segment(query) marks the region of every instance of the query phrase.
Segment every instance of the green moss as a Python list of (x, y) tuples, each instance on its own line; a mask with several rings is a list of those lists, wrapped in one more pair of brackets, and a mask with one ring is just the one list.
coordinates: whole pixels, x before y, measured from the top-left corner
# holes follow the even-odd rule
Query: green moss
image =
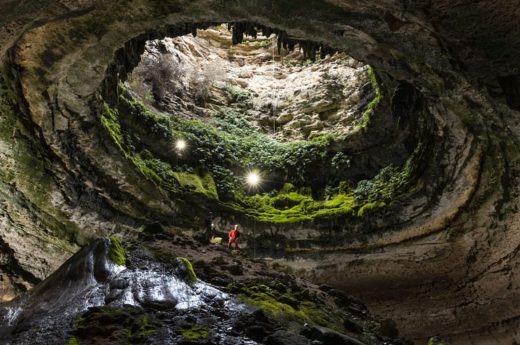
[(70, 338), (67, 342), (67, 345), (78, 345), (80, 344), (77, 338), (75, 337)]
[(327, 327), (341, 331), (340, 319), (332, 319), (332, 317), (326, 313), (319, 307), (314, 302), (308, 301), (303, 301), (300, 305), (297, 315), (303, 319), (317, 324), (321, 326)]
[(183, 172), (172, 172), (172, 175), (178, 184), (182, 187), (190, 190), (196, 193), (204, 194), (211, 199), (218, 199), (218, 196), (216, 188), (215, 182), (211, 173), (206, 173), (202, 178), (196, 174)]
[(233, 102), (237, 102), (240, 103), (244, 102), (250, 97), (249, 93), (238, 88), (230, 86), (224, 86), (224, 91), (227, 95)]
[[(200, 193), (211, 199), (218, 199), (216, 187), (213, 175), (209, 172), (202, 173), (200, 177), (198, 174), (186, 172), (175, 172), (170, 164), (154, 157), (144, 159), (143, 155), (133, 151), (131, 146), (125, 142), (123, 130), (119, 121), (120, 114), (118, 110), (112, 109), (105, 103), (103, 112), (100, 116), (103, 127), (106, 129), (112, 139), (120, 149), (124, 155), (139, 171), (144, 176), (150, 181), (163, 188), (169, 191), (176, 192), (183, 192)], [(134, 100), (129, 100), (123, 97), (122, 99), (127, 108), (140, 117), (156, 132), (162, 133), (162, 136), (171, 136), (169, 120), (165, 117), (148, 111), (142, 103)], [(150, 151), (145, 151), (149, 155)]]
[(432, 337), (430, 338), (429, 339), (427, 345), (449, 345), (449, 343), (442, 339), (438, 337)]
[(286, 184), (277, 195), (256, 195), (245, 198), (245, 211), (254, 210), (248, 214), (259, 221), (271, 223), (298, 223), (340, 216), (364, 218), (370, 210), (384, 207), (395, 199), (398, 194), (413, 178), (416, 168), (413, 164), (414, 160), (423, 152), (420, 144), (416, 151), (403, 167), (388, 166), (382, 169), (373, 179), (360, 181), (355, 188), (343, 184), (342, 188), (335, 188), (341, 192), (333, 195), (327, 200), (317, 200), (309, 193), (304, 194), (294, 191), (294, 187), (290, 184)]
[[(290, 288), (282, 295), (265, 285), (259, 285), (233, 284), (229, 287), (231, 291), (237, 291), (240, 298), (248, 303), (257, 307), (277, 318), (282, 320), (295, 321), (302, 323), (311, 323), (343, 332), (342, 317), (338, 315), (324, 306), (318, 306), (314, 301), (303, 299), (301, 294), (293, 296)], [(287, 300), (290, 304), (284, 303)]]
[(198, 281), (196, 274), (194, 270), (191, 262), (187, 258), (183, 257), (178, 257), (176, 261), (177, 269), (178, 273), (182, 276), (181, 277), (186, 283), (190, 284), (194, 284)]
[[(414, 156), (419, 155), (422, 149), (419, 146), (415, 153), (408, 160), (402, 168), (392, 166), (388, 166), (380, 170), (378, 174), (372, 179), (359, 181), (356, 187), (352, 192), (357, 203), (361, 205), (368, 203), (374, 203), (380, 205), (383, 203), (390, 202), (395, 198), (399, 191), (411, 181), (414, 176), (416, 168), (413, 164), (415, 160)], [(376, 205), (369, 205), (368, 208), (372, 208)]]
[(357, 217), (363, 218), (367, 212), (368, 212), (375, 209), (383, 207), (386, 205), (384, 202), (369, 202), (365, 204), (358, 210), (357, 215), (359, 216)]
[(204, 339), (208, 338), (209, 332), (208, 333), (208, 328), (191, 323), (185, 323), (180, 330), (181, 335), (186, 339), (189, 340), (193, 340)]
[(125, 149), (123, 148), (124, 142), (121, 130), (121, 126), (118, 119), (118, 115), (117, 110), (110, 108), (105, 102), (103, 106), (103, 111), (100, 117), (101, 122), (103, 126), (107, 131), (112, 139), (118, 146), (121, 150), (125, 152)]
[(144, 315), (140, 321), (139, 325), (132, 325), (132, 327), (124, 330), (124, 334), (126, 335), (128, 342), (133, 344), (136, 343), (140, 344), (142, 343), (151, 336), (157, 332), (158, 323), (154, 321), (150, 321), (148, 315)]
[(143, 318), (142, 323), (138, 331), (138, 334), (140, 338), (146, 338), (156, 333), (157, 331), (157, 323), (153, 322), (150, 322), (148, 317), (146, 314)]
[(367, 126), (370, 122), (370, 118), (376, 106), (380, 103), (383, 98), (381, 88), (377, 80), (377, 77), (372, 67), (368, 66), (368, 72), (371, 82), (373, 88), (376, 94), (373, 100), (368, 104), (366, 109), (363, 115), (361, 123), (358, 126), (358, 128), (363, 128)]
[(251, 292), (248, 294), (240, 294), (239, 297), (246, 301), (275, 316), (294, 316), (296, 312), (294, 308), (284, 303), (279, 302), (272, 296), (267, 293), (263, 292)]
[(294, 185), (290, 183), (285, 183), (281, 190), (280, 189), (280, 194), (289, 193), (294, 191), (295, 189)]
[(103, 112), (100, 116), (101, 123), (114, 142), (124, 154), (125, 157), (136, 166), (143, 176), (144, 176), (149, 180), (158, 184), (162, 181), (158, 174), (150, 167), (147, 161), (142, 159), (137, 155), (129, 150), (126, 145), (123, 136), (121, 125), (119, 121), (119, 114), (117, 110), (111, 108), (105, 103), (103, 108)]
[[(142, 103), (131, 98), (130, 94), (121, 85), (119, 111), (104, 110), (104, 125), (115, 141), (144, 176), (165, 190), (175, 193), (196, 193), (213, 200), (221, 200), (228, 209), (238, 213), (243, 213), (264, 223), (300, 223), (335, 217), (364, 217), (367, 211), (385, 205), (408, 180), (411, 165), (384, 168), (374, 179), (360, 182), (356, 187), (345, 182), (343, 177), (336, 175), (351, 163), (349, 157), (338, 153), (334, 155), (329, 152), (335, 141), (344, 139), (327, 134), (305, 141), (280, 143), (261, 133), (241, 113), (229, 108), (221, 108), (211, 124), (195, 119), (188, 119), (178, 116), (168, 116), (152, 112)], [(140, 136), (156, 135), (173, 147), (175, 139), (181, 137), (188, 142), (191, 154), (181, 157), (182, 163), (169, 163), (155, 157), (151, 146), (134, 153), (127, 130), (136, 130)], [(285, 184), (278, 192), (273, 191), (266, 195), (247, 196), (247, 187), (240, 178), (250, 167), (283, 176)], [(369, 68), (368, 72), (376, 94), (368, 109), (368, 115), (382, 99), (382, 92), (373, 69)], [(331, 179), (340, 185), (324, 187), (322, 180), (329, 180), (321, 175), (319, 182), (313, 173), (317, 167), (330, 166)], [(118, 126), (117, 115), (128, 129)]]
[(111, 237), (110, 240), (111, 241), (111, 245), (109, 253), (109, 259), (116, 264), (121, 266), (125, 266), (126, 263), (125, 252), (124, 248), (123, 248), (119, 239), (115, 237)]
[(153, 316), (145, 313), (143, 309), (127, 305), (123, 307), (112, 307), (106, 306), (90, 308), (76, 319), (74, 323), (74, 329), (72, 332), (77, 338), (78, 343), (92, 343), (95, 338), (102, 332), (104, 339), (110, 339), (110, 343), (123, 344), (142, 344), (147, 343), (147, 339), (155, 333), (160, 325), (158, 321), (153, 320)]
[(142, 175), (146, 177), (149, 180), (154, 182), (159, 185), (160, 185), (163, 180), (156, 171), (152, 168), (150, 168), (149, 162), (145, 160), (143, 160), (138, 156), (129, 156), (130, 161), (138, 168)]
[(23, 120), (25, 116), (19, 112), (18, 102), (14, 86), (14, 82), (10, 77), (9, 72), (0, 67), (0, 145), (2, 149), (2, 159), (3, 165), (0, 171), (0, 191), (10, 189), (15, 185), (18, 192), (13, 195), (10, 191), (6, 197), (13, 197), (17, 199), (12, 201), (13, 209), (10, 216), (13, 222), (26, 223), (25, 212), (16, 212), (16, 205), (32, 209), (32, 213), (40, 213), (46, 215), (41, 218), (42, 226), (50, 231), (40, 238), (55, 247), (71, 253), (75, 252), (78, 248), (71, 243), (79, 243), (84, 244), (85, 240), (82, 230), (74, 223), (70, 221), (70, 215), (50, 203), (51, 196), (58, 188), (44, 155), (41, 151), (41, 145), (34, 136), (31, 130), (27, 128)]
[(354, 215), (355, 205), (353, 195), (339, 194), (328, 200), (314, 200), (312, 196), (308, 195), (303, 195), (297, 192), (286, 192), (273, 197), (266, 195), (257, 195), (246, 198), (249, 208), (256, 210), (252, 215), (258, 220), (263, 222), (280, 223), (292, 223), (310, 221), (320, 218), (336, 215)]

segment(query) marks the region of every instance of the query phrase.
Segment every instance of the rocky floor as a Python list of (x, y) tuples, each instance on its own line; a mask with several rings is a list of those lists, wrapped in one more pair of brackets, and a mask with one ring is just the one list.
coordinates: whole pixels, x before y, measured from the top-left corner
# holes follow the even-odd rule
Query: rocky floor
[[(114, 240), (97, 240), (77, 253), (57, 271), (28, 294), (0, 308), (0, 315), (3, 319), (0, 329), (2, 344), (47, 344), (56, 343), (81, 344), (126, 344), (133, 343), (156, 344), (314, 344), (406, 344), (405, 340), (394, 340), (399, 336), (392, 321), (378, 321), (372, 317), (362, 303), (340, 291), (327, 286), (317, 286), (296, 277), (274, 269), (261, 260), (251, 260), (239, 252), (228, 253), (223, 245), (207, 245), (185, 235), (156, 229), (154, 233), (144, 233), (138, 240), (123, 242), (125, 266), (113, 263)], [(191, 276), (191, 264), (184, 257), (191, 258), (198, 279)]]

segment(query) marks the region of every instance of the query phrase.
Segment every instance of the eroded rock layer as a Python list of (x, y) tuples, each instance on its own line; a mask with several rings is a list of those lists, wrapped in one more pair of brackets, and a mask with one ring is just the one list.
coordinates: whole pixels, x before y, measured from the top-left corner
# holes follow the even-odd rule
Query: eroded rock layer
[(357, 293), (375, 311), (396, 320), (403, 335), (420, 341), (437, 333), (458, 344), (489, 344), (518, 342), (518, 243), (518, 111), (520, 45), (518, 33), (518, 5), (509, 1), (450, 2), (446, 1), (268, 1), (161, 1), (131, 0), (123, 2), (26, 0), (18, 4), (11, 0), (0, 5), (2, 67), (0, 73), (0, 152), (3, 164), (0, 176), (0, 249), (1, 298), (8, 300), (45, 277), (90, 238), (107, 233), (131, 234), (144, 224), (155, 221), (180, 226), (199, 224), (209, 208), (250, 225), (255, 214), (194, 193), (166, 190), (161, 183), (147, 177), (107, 130), (117, 130), (101, 121), (105, 106), (114, 107), (121, 97), (118, 85), (138, 63), (147, 40), (179, 36), (219, 23), (251, 23), (241, 31), (248, 33), (255, 24), (275, 29), (288, 35), (281, 43), (304, 42), (306, 54), (311, 54), (321, 46), (334, 48), (372, 66), (381, 80), (383, 96), (368, 126), (348, 140), (331, 145), (337, 152), (349, 150), (374, 159), (373, 170), (364, 177), (374, 178), (385, 165), (375, 151), (395, 149), (409, 154), (411, 173), (384, 204), (356, 210), (356, 219), (336, 215), (279, 225), (268, 216), (257, 230), (277, 235), (278, 228), (287, 242), (284, 251), (295, 259), (285, 263), (301, 269), (312, 278)]

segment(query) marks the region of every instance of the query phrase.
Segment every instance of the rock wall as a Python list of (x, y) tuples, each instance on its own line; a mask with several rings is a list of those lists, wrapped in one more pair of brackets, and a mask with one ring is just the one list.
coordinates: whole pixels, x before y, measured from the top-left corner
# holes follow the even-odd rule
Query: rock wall
[[(232, 45), (232, 32), (221, 26), (213, 29), (198, 31), (196, 38), (191, 35), (148, 42), (142, 59), (129, 83), (129, 87), (142, 97), (154, 95), (154, 85), (157, 89), (162, 79), (152, 73), (161, 66), (169, 70), (175, 82), (164, 82), (163, 88), (170, 91), (165, 94), (156, 95), (161, 99), (156, 105), (170, 113), (191, 118), (206, 118), (208, 122), (220, 112), (231, 109), (238, 112), (244, 112), (248, 120), (277, 140), (287, 142), (315, 137), (329, 133), (340, 135), (352, 131), (362, 120), (362, 115), (369, 101), (375, 97), (367, 71), (367, 67), (344, 54), (329, 55), (315, 62), (305, 58), (302, 51), (289, 52), (282, 50), (278, 54), (275, 36), (247, 40), (244, 44)], [(201, 83), (206, 83), (210, 88), (207, 92)], [(203, 95), (205, 99), (197, 101)], [(203, 90), (209, 94), (202, 95)]]
[[(357, 1), (353, 0), (307, 1), (173, 1), (131, 0), (125, 2), (28, 0), (17, 4), (11, 0), (0, 5), (0, 36), (2, 59), (0, 146), (3, 165), (0, 180), (1, 253), (0, 257), (1, 297), (7, 300), (47, 275), (89, 238), (106, 233), (131, 233), (145, 223), (158, 220), (166, 223), (195, 202), (171, 197), (136, 171), (104, 133), (99, 120), (101, 97), (108, 100), (117, 96), (117, 81), (136, 65), (146, 40), (184, 34), (213, 23), (249, 21), (286, 31), (288, 35), (305, 41), (324, 42), (375, 68), (390, 83), (411, 85), (421, 92), (425, 108), (420, 120), (428, 131), (427, 155), (421, 157), (421, 173), (395, 203), (370, 215), (361, 225), (371, 231), (342, 245), (311, 246), (311, 253), (320, 260), (310, 260), (305, 251), (292, 248), (297, 260), (289, 263), (308, 272), (314, 279), (357, 292), (373, 310), (396, 320), (403, 334), (421, 341), (431, 334), (440, 334), (458, 344), (489, 344), (518, 342), (517, 268), (518, 138), (518, 74), (520, 51), (517, 3), (501, 0), (472, 2), (434, 1)], [(319, 229), (292, 229), (295, 237)], [(387, 104), (399, 112), (399, 103)], [(327, 237), (334, 237), (328, 229), (322, 229)]]

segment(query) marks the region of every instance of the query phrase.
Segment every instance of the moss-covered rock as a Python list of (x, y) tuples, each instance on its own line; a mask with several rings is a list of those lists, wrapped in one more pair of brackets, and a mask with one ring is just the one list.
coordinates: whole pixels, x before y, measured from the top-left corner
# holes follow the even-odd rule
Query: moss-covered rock
[(372, 67), (368, 66), (368, 74), (369, 74), (372, 86), (375, 91), (375, 96), (370, 102), (367, 106), (365, 111), (363, 114), (363, 121), (359, 124), (357, 128), (360, 129), (364, 128), (369, 125), (371, 116), (374, 110), (381, 102), (383, 98), (383, 94), (381, 86), (378, 81), (375, 73)]
[(70, 338), (67, 342), (67, 345), (80, 345), (80, 344), (77, 338), (75, 337)]
[(154, 334), (157, 332), (158, 323), (150, 321), (148, 316), (146, 314), (142, 319), (141, 323), (138, 330), (134, 333), (130, 333), (130, 340), (145, 339)]
[(365, 217), (366, 214), (369, 213), (378, 208), (384, 207), (386, 203), (382, 202), (369, 202), (360, 207), (357, 213), (358, 217), (362, 218)]
[(110, 248), (108, 256), (111, 261), (116, 264), (121, 266), (125, 266), (126, 262), (125, 251), (122, 245), (120, 240), (116, 237), (111, 237), (110, 240)]
[(435, 336), (428, 339), (427, 345), (448, 345), (450, 344), (441, 338), (437, 336)]
[(191, 284), (195, 284), (197, 281), (197, 277), (192, 265), (192, 264), (188, 258), (182, 257), (178, 257), (175, 261), (175, 266), (177, 273), (186, 283)]
[(292, 321), (303, 323), (309, 323), (318, 325), (340, 331), (344, 330), (343, 322), (344, 318), (336, 312), (332, 310), (327, 306), (317, 304), (321, 302), (315, 300), (302, 298), (305, 295), (293, 292), (289, 289), (282, 293), (265, 285), (250, 282), (246, 283), (232, 283), (227, 287), (231, 292), (235, 293), (246, 302), (262, 310), (283, 322)]
[(72, 331), (74, 337), (69, 340), (69, 342), (74, 338), (75, 344), (90, 343), (100, 344), (101, 343), (126, 344), (140, 344), (145, 342), (148, 338), (156, 333), (160, 325), (151, 315), (145, 313), (142, 309), (128, 306), (124, 307), (113, 307), (105, 306), (103, 307), (92, 307), (84, 313), (79, 316), (74, 323), (75, 327)]
[(204, 339), (208, 338), (209, 333), (207, 327), (197, 325), (193, 323), (184, 323), (181, 328), (180, 331), (182, 337), (188, 340), (195, 340)]

